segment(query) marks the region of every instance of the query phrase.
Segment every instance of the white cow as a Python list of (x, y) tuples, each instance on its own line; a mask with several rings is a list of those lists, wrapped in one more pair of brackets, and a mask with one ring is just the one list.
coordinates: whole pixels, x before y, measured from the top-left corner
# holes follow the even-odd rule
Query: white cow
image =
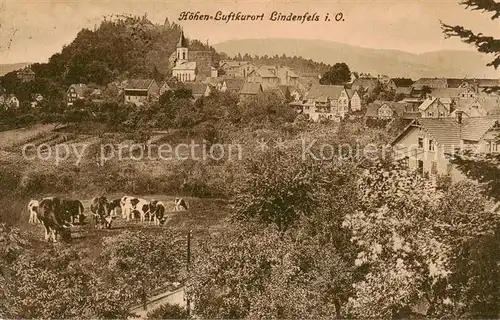
[(39, 201), (37, 200), (30, 200), (28, 204), (29, 219), (28, 223), (40, 223), (42, 222), (38, 219), (37, 212), (39, 205)]
[(188, 205), (186, 201), (182, 198), (175, 198), (174, 203), (174, 210), (172, 211), (181, 211), (188, 210)]
[(140, 221), (144, 223), (146, 214), (147, 213), (149, 212), (149, 205), (150, 201), (144, 199), (131, 197), (126, 197), (125, 202), (124, 209), (127, 215), (127, 217), (126, 215), (127, 221), (134, 218), (134, 211), (138, 211), (140, 215)]
[(131, 206), (130, 203), (130, 199), (133, 197), (127, 196), (123, 196), (120, 201), (120, 205), (121, 209), (122, 219), (126, 219), (129, 220)]

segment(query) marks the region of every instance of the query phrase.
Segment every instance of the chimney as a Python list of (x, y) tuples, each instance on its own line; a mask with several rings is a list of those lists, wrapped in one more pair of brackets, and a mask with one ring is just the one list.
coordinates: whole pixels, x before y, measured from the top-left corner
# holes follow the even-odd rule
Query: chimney
[(463, 111), (458, 110), (454, 111), (456, 112), (456, 120), (459, 125), (463, 124), (462, 123)]

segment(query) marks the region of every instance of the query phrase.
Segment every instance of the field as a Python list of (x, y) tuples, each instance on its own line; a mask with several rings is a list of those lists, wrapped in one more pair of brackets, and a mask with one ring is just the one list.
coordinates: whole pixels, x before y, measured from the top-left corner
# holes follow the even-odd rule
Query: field
[[(36, 225), (28, 224), (28, 216), (26, 205), (31, 198), (38, 199), (47, 196), (57, 196), (63, 198), (81, 200), (85, 207), (85, 215), (90, 213), (89, 205), (92, 197), (99, 195), (104, 195), (110, 200), (119, 198), (126, 194), (148, 199), (154, 199), (162, 201), (166, 204), (168, 219), (163, 227), (156, 227), (148, 222), (131, 221), (127, 222), (118, 217), (114, 221), (111, 230), (103, 230), (91, 229), (90, 224), (72, 227), (72, 243), (58, 242), (57, 246), (73, 246), (85, 251), (92, 251), (91, 256), (99, 253), (101, 240), (104, 236), (112, 236), (127, 230), (142, 230), (153, 233), (162, 228), (168, 228), (185, 235), (192, 229), (193, 239), (200, 239), (216, 233), (223, 228), (230, 209), (224, 200), (183, 196), (189, 204), (189, 211), (173, 212), (173, 199), (181, 194), (173, 193), (167, 194), (149, 194), (139, 191), (137, 193), (120, 190), (120, 186), (116, 186), (117, 192), (113, 193), (106, 192), (85, 181), (75, 181), (71, 175), (69, 185), (79, 186), (69, 189), (65, 193), (58, 190), (51, 190), (47, 179), (36, 182), (41, 192), (34, 192), (18, 195), (4, 199), (5, 206), (0, 212), (0, 220), (9, 221), (20, 228), (21, 232), (41, 248), (52, 245), (44, 240), (44, 231), (41, 224)], [(58, 143), (82, 143), (95, 144), (102, 143), (103, 139), (116, 143), (125, 141), (124, 135), (117, 134), (102, 136), (56, 130), (54, 125), (37, 125), (27, 128), (0, 132), (0, 158), (3, 162), (15, 167), (19, 164), (22, 178), (19, 183), (24, 183), (28, 176), (35, 174), (39, 175), (48, 174), (56, 180), (61, 179), (61, 172), (72, 172), (76, 170), (80, 171), (79, 177), (90, 181), (99, 179), (94, 172), (98, 169), (91, 154), (86, 154), (79, 168), (70, 157), (56, 167), (55, 162), (37, 159), (27, 161), (21, 157), (22, 146), (27, 143), (37, 146), (44, 144), (49, 145), (52, 152)], [(121, 163), (117, 163), (119, 167), (134, 166), (139, 172), (150, 175), (155, 174), (163, 174), (171, 169), (168, 164), (148, 160), (140, 161), (129, 161), (125, 160)], [(167, 140), (166, 134), (157, 134), (152, 137), (152, 142)]]

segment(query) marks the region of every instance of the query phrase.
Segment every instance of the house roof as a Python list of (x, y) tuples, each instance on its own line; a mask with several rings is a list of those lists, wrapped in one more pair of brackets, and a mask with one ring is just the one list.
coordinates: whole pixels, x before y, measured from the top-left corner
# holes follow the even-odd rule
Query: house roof
[(378, 117), (378, 112), (381, 107), (385, 105), (387, 106), (397, 114), (397, 116), (402, 117), (404, 114), (406, 110), (406, 104), (401, 102), (385, 101), (381, 101), (377, 100), (372, 103), (367, 107), (367, 111), (365, 115), (367, 117)]
[(357, 93), (357, 91), (352, 89), (346, 89), (347, 94), (349, 98), (352, 98), (355, 93)]
[(402, 116), (403, 119), (414, 119), (421, 118), (421, 113), (419, 112), (404, 112)]
[[(498, 117), (480, 117), (476, 118), (466, 118), (462, 119), (462, 125), (458, 124), (455, 118), (422, 118), (414, 120), (413, 125), (415, 126), (419, 126), (424, 130), (443, 148), (445, 152), (449, 152), (461, 145), (461, 141), (462, 139), (474, 141), (479, 141), (487, 131), (491, 129), (499, 119)], [(405, 130), (392, 142), (395, 143), (406, 134), (407, 130)]]
[(25, 67), (25, 68), (17, 72), (20, 74), (33, 75), (35, 75), (35, 71), (34, 73), (29, 67)]
[(464, 127), (462, 129), (462, 139), (475, 141), (479, 141), (483, 137), (486, 132), (492, 128), (499, 121), (499, 117), (474, 117), (465, 119), (464, 123)]
[(185, 61), (181, 63), (177, 63), (173, 68), (173, 70), (195, 70), (197, 66), (197, 63), (194, 61)]
[(249, 95), (255, 95), (263, 91), (260, 83), (251, 83), (245, 82), (240, 92), (240, 94)]
[(439, 98), (457, 98), (464, 89), (462, 88), (436, 88), (432, 89), (430, 94), (432, 97)]
[(412, 87), (421, 89), (422, 87), (426, 86), (430, 88), (446, 88), (448, 87), (447, 80), (446, 78), (421, 78), (412, 84)]
[(355, 79), (352, 84), (352, 87), (360, 87), (367, 88), (376, 86), (379, 84), (379, 80), (377, 78), (373, 78), (361, 77), (356, 79)]
[(189, 89), (191, 89), (193, 95), (201, 95), (205, 94), (208, 85), (203, 83), (197, 82), (187, 82), (183, 84)]
[(275, 69), (275, 67), (271, 66), (263, 66), (259, 68), (254, 71), (260, 76), (264, 78), (273, 78), (277, 77), (276, 74), (271, 71)]
[(409, 87), (413, 84), (413, 80), (410, 78), (392, 78), (392, 80), (396, 86), (396, 87), (400, 88), (401, 87)]
[(481, 87), (491, 87), (500, 86), (500, 79), (465, 79), (453, 78), (449, 78), (447, 79), (448, 87), (451, 88), (458, 88), (461, 84), (465, 82), (469, 84), (470, 85)]
[(446, 107), (439, 99), (435, 98), (430, 98), (432, 99), (425, 99), (419, 107), (419, 110), (424, 111), (428, 109), (429, 107), (435, 103), (441, 104)]
[(161, 88), (164, 88), (164, 90), (171, 90), (171, 88), (167, 82), (168, 81), (164, 81), (161, 86)]
[(411, 92), (412, 88), (410, 87), (397, 87), (395, 92), (397, 96), (399, 94), (409, 95)]
[(244, 82), (244, 80), (243, 79), (233, 78), (229, 78), (224, 80), (225, 84), (226, 83), (227, 90), (232, 91), (238, 92), (242, 89)]
[(326, 101), (327, 99), (334, 100), (338, 99), (343, 90), (345, 90), (343, 86), (331, 85), (313, 85), (307, 93), (307, 98), (309, 99), (324, 100)]
[[(484, 115), (500, 115), (500, 98), (488, 97), (490, 98), (461, 99), (457, 101), (456, 110), (462, 111), (466, 113), (470, 117), (475, 114)], [(473, 112), (474, 107), (472, 106), (477, 103), (484, 109), (485, 114), (479, 110), (477, 112)]]
[(155, 80), (149, 79), (132, 79), (128, 80), (126, 87), (125, 85), (125, 90), (148, 90), (150, 86), (153, 82)]

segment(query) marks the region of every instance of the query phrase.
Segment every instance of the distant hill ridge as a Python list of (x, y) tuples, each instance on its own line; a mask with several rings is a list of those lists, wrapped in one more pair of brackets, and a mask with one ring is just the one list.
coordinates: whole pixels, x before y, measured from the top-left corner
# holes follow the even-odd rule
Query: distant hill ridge
[(359, 47), (340, 43), (321, 40), (316, 40), (269, 38), (271, 39), (256, 39), (232, 40), (212, 45), (219, 52), (223, 52), (231, 56), (248, 54), (252, 56), (272, 56), (276, 55), (299, 56), (328, 64), (333, 64), (339, 62), (346, 62), (352, 71), (370, 73), (375, 76), (379, 74), (385, 74), (391, 77), (410, 77), (415, 80), (422, 77), (477, 78), (498, 78), (500, 73), (493, 68), (485, 66), (492, 58), (474, 51), (467, 51), (447, 50), (418, 54), (395, 50), (385, 49), (375, 49)]

